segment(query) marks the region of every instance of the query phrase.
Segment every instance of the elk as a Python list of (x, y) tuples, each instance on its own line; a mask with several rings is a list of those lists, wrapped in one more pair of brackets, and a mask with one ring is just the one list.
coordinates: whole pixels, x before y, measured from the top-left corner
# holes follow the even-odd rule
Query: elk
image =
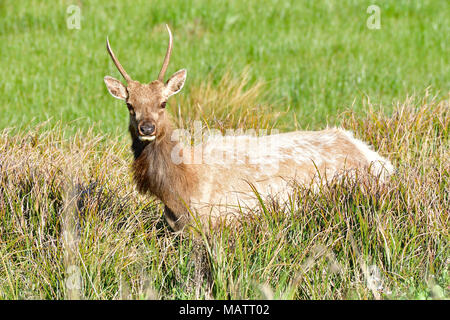
[[(288, 192), (294, 183), (315, 187), (320, 183), (319, 177), (329, 180), (344, 172), (363, 169), (383, 180), (394, 172), (390, 162), (371, 149), (369, 145), (355, 138), (352, 133), (340, 128), (330, 128), (319, 131), (298, 131), (260, 137), (252, 135), (240, 135), (229, 137), (216, 137), (203, 142), (195, 149), (211, 156), (201, 162), (185, 161), (192, 158), (191, 147), (174, 138), (175, 130), (166, 109), (167, 100), (183, 88), (187, 73), (186, 69), (181, 69), (164, 81), (172, 50), (173, 38), (170, 28), (166, 25), (169, 36), (169, 41), (163, 64), (157, 79), (149, 83), (141, 83), (130, 78), (112, 51), (108, 38), (106, 40), (107, 50), (119, 72), (127, 82), (126, 86), (118, 80), (109, 76), (103, 78), (110, 95), (126, 102), (129, 112), (129, 130), (131, 137), (134, 160), (132, 168), (134, 180), (140, 193), (155, 195), (165, 204), (164, 215), (169, 225), (176, 231), (182, 230), (195, 217), (215, 225), (224, 221), (235, 221), (249, 209), (258, 205), (255, 190), (263, 197), (274, 197), (280, 201), (286, 200)], [(214, 161), (214, 155), (227, 154), (229, 161)]]

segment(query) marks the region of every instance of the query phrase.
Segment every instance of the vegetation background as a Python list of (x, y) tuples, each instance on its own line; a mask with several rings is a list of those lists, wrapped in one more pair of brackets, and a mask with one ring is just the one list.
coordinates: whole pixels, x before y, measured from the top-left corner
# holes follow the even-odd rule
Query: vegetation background
[[(0, 2), (0, 66), (3, 75), (0, 86), (0, 297), (6, 299), (29, 298), (170, 298), (226, 298), (345, 299), (448, 298), (449, 289), (449, 162), (450, 22), (448, 1), (372, 1), (200, 1), (20, 1), (4, 0)], [(275, 127), (281, 131), (343, 125), (393, 161), (399, 172), (385, 188), (374, 185), (365, 191), (350, 182), (333, 186), (314, 195), (301, 188), (292, 195), (292, 206), (284, 209), (262, 202), (258, 219), (245, 222), (236, 230), (225, 229), (211, 236), (173, 235), (162, 220), (159, 202), (136, 194), (130, 176), (131, 153), (129, 149), (127, 108), (108, 94), (102, 79), (106, 74), (121, 79), (106, 51), (105, 40), (107, 34), (118, 57), (131, 77), (143, 82), (156, 79), (167, 45), (166, 22), (174, 33), (174, 48), (168, 74), (187, 67), (188, 77), (183, 91), (167, 105), (178, 126), (189, 127), (194, 119), (202, 119), (206, 125), (221, 128)], [(369, 29), (367, 7), (376, 4), (381, 9), (381, 29)], [(80, 12), (80, 28), (70, 28)]]

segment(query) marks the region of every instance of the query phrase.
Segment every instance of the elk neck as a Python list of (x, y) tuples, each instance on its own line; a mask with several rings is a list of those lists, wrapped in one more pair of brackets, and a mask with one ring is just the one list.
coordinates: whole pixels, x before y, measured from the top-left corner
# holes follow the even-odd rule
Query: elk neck
[(194, 168), (183, 163), (176, 164), (172, 161), (171, 154), (178, 142), (171, 140), (173, 129), (170, 123), (164, 124), (164, 133), (153, 142), (141, 142), (130, 127), (132, 142), (132, 150), (134, 154), (135, 160), (133, 164), (133, 172), (138, 191), (141, 193), (150, 193), (158, 197), (169, 208), (175, 213), (179, 213), (186, 212), (186, 205), (189, 205), (189, 200), (191, 196), (198, 188), (198, 178)]

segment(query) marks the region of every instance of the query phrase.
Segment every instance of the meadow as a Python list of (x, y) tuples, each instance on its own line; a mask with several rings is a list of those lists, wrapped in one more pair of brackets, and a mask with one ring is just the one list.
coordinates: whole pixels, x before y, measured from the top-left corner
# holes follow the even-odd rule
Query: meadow
[[(30, 1), (16, 2), (7, 0), (0, 3), (0, 66), (3, 75), (0, 86), (0, 299), (409, 299), (448, 298), (450, 287), (449, 223), (450, 27), (448, 1), (232, 1), (224, 3), (209, 1)], [(187, 67), (188, 77), (182, 92), (167, 103), (177, 127), (191, 128), (193, 120), (201, 120), (208, 128), (275, 128), (282, 131), (340, 125), (354, 133), (392, 161), (398, 172), (385, 185), (350, 180), (331, 184), (316, 194), (300, 185), (291, 196), (292, 206), (284, 208), (262, 201), (258, 212), (234, 228), (224, 228), (213, 233), (174, 234), (163, 220), (161, 204), (155, 199), (137, 194), (130, 175), (131, 160), (127, 108), (109, 95), (102, 80), (106, 74), (121, 79), (106, 51), (105, 40), (107, 34), (115, 52), (130, 75), (143, 82), (156, 79), (168, 43), (164, 23), (170, 24), (174, 37), (174, 48), (168, 74)], [(367, 7), (375, 3), (381, 8), (380, 30), (367, 27)], [(73, 4), (81, 14), (80, 29), (71, 27), (74, 11), (66, 11)]]

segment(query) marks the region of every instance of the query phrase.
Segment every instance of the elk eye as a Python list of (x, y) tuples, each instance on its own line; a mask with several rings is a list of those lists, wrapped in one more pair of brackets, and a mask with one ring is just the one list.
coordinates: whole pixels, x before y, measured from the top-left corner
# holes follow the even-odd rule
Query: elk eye
[(165, 108), (166, 106), (166, 102), (165, 101), (161, 103), (161, 108)]

